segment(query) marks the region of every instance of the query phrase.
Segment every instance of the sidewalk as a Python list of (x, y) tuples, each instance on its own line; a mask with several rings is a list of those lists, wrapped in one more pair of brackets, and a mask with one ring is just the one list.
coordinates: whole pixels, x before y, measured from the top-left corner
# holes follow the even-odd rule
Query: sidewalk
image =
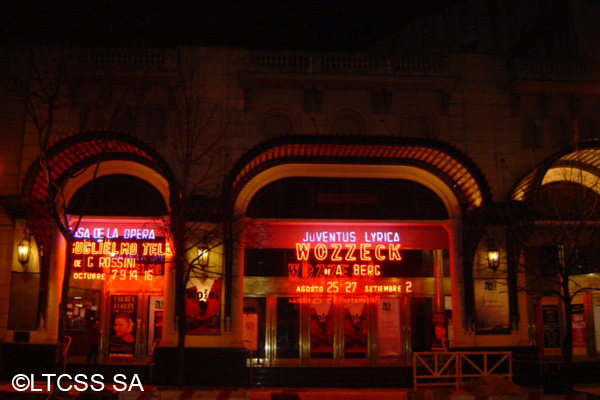
[[(439, 400), (431, 392), (425, 389), (418, 393), (409, 388), (388, 389), (366, 388), (355, 389), (335, 388), (191, 388), (180, 390), (174, 388), (145, 385), (143, 391), (118, 391), (108, 386), (103, 392), (79, 392), (73, 389), (68, 393), (61, 392), (61, 399), (112, 400), (222, 400), (230, 399), (235, 400), (366, 400), (374, 399), (387, 400)], [(28, 391), (20, 392), (15, 390), (10, 382), (1, 382), (0, 387), (0, 400), (6, 399), (15, 400), (45, 400), (49, 393), (42, 382), (36, 382), (35, 388), (43, 390), (34, 392)], [(600, 400), (600, 382), (596, 385), (579, 385), (575, 388), (577, 392), (586, 394), (588, 400)], [(579, 400), (582, 396), (564, 395), (550, 395), (546, 396), (532, 395), (529, 400)], [(488, 399), (481, 396), (462, 396), (461, 400), (484, 400)], [(521, 400), (528, 400), (527, 396), (512, 396)], [(511, 396), (502, 396), (506, 400)]]

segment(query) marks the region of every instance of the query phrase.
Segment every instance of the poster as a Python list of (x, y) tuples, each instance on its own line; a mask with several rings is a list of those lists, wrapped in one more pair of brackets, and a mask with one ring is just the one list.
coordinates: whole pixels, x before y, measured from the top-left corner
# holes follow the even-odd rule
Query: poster
[(186, 292), (186, 311), (187, 327), (186, 334), (191, 335), (218, 335), (220, 332), (221, 291), (221, 279), (199, 278), (190, 278), (187, 285)]
[(478, 334), (505, 334), (510, 333), (509, 317), (508, 296), (506, 279), (474, 279), (475, 308), (475, 314), (476, 330)]
[(332, 305), (333, 299), (325, 297), (321, 298), (311, 298), (310, 309), (310, 332), (311, 354), (314, 358), (315, 355), (332, 355), (333, 351), (333, 309)]
[(561, 356), (561, 351), (560, 322), (558, 299), (554, 298), (542, 298), (542, 313), (543, 335), (543, 355), (550, 356)]
[(401, 353), (401, 348), (400, 325), (399, 298), (383, 298), (379, 301), (378, 308), (378, 351), (379, 357), (398, 357)]
[(431, 331), (432, 339), (432, 350), (448, 350), (448, 323), (445, 312), (435, 312), (431, 314), (432, 318), (432, 333)]
[(152, 355), (154, 349), (158, 344), (162, 337), (163, 317), (163, 296), (149, 296), (148, 333), (148, 341), (147, 345), (148, 355)]
[(109, 357), (133, 357), (135, 352), (137, 304), (137, 295), (110, 295), (110, 307), (111, 323), (109, 345), (108, 353)]
[(367, 315), (366, 298), (362, 297), (355, 298), (344, 298), (344, 345), (345, 353), (363, 354), (366, 355), (367, 351), (367, 340), (368, 324)]
[(243, 339), (244, 347), (252, 351), (258, 351), (258, 313), (244, 313), (244, 318), (243, 323), (244, 327), (243, 332)]
[(584, 304), (571, 304), (572, 316), (571, 314), (572, 322), (572, 333), (573, 355), (587, 355), (586, 332), (586, 327), (584, 311)]

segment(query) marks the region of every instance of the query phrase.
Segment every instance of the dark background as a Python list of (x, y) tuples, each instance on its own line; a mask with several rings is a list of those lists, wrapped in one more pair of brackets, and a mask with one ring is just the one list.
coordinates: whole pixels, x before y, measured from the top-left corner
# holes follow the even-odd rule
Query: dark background
[(318, 0), (267, 1), (191, 0), (174, 2), (127, 0), (118, 2), (108, 1), (25, 1), (6, 1), (0, 8), (0, 39), (5, 44), (49, 44), (59, 42), (67, 42), (78, 45), (166, 47), (174, 44), (243, 47), (254, 49), (326, 50), (333, 51), (362, 50), (371, 43), (405, 22), (439, 10), (460, 1), (426, 0), (370, 0), (366, 1)]

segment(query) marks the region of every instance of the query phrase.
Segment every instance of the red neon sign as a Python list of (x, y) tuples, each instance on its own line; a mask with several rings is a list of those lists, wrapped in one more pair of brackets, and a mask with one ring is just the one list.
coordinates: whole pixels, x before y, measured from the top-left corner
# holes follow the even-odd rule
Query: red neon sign
[(71, 268), (73, 272), (72, 277), (76, 280), (142, 280), (150, 281), (156, 275), (163, 275), (165, 259), (173, 255), (169, 244), (164, 237), (156, 237), (153, 229), (129, 229), (103, 228), (80, 228), (73, 233), (76, 239), (71, 248)]

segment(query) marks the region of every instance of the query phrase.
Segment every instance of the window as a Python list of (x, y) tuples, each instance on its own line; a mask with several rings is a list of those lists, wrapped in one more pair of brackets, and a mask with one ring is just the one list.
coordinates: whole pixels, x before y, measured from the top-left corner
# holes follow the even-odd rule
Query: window
[(149, 111), (147, 118), (146, 137), (148, 141), (155, 142), (164, 140), (165, 135), (166, 121), (166, 116), (164, 110), (160, 109), (154, 109)]

